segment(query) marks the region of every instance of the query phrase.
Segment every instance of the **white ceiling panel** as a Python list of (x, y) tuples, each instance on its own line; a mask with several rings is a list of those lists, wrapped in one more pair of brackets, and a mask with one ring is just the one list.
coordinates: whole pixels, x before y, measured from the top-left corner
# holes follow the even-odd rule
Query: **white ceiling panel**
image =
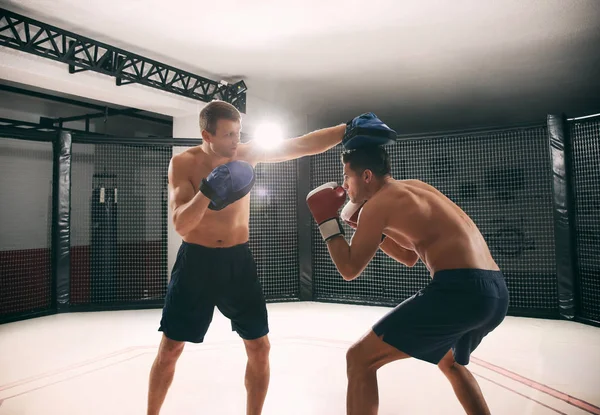
[(209, 2), (180, 0), (154, 1), (8, 0), (2, 6), (14, 11), (216, 80), (245, 80), (252, 95), (326, 123), (343, 121), (357, 112), (373, 111), (384, 117), (401, 132), (422, 131), (516, 122), (542, 121), (549, 111), (566, 111), (573, 114), (600, 109), (600, 0), (479, 0), (315, 1), (241, 1)]

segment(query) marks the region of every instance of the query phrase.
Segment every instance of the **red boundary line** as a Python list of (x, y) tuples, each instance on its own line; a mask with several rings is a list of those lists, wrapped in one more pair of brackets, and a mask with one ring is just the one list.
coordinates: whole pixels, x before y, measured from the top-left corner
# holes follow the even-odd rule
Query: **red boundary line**
[(562, 415), (567, 415), (567, 414), (542, 402), (535, 399), (515, 390), (491, 379), (474, 372), (472, 372), (473, 374), (501, 387), (505, 389), (521, 396), (536, 403), (549, 409)]
[(38, 390), (61, 383), (71, 380), (78, 377), (93, 373), (111, 366), (114, 366), (120, 364), (138, 357), (146, 353), (145, 351), (134, 356), (129, 357), (123, 360), (107, 364), (103, 366), (94, 368), (89, 370), (85, 372), (75, 374), (64, 379), (59, 380), (40, 386), (24, 391), (8, 397), (3, 399), (6, 400), (16, 397)]
[[(471, 362), (490, 370), (512, 380), (530, 387), (592, 414), (596, 415), (600, 415), (600, 408), (590, 403), (527, 378), (509, 370), (477, 358), (471, 356)], [(156, 346), (133, 346), (117, 351), (58, 369), (52, 370), (36, 376), (31, 376), (27, 378), (0, 386), (0, 391), (8, 389), (45, 378), (46, 377), (58, 374), (90, 364), (100, 362), (121, 354), (140, 349), (156, 348)], [(343, 341), (333, 341), (325, 339), (304, 337), (294, 339), (299, 340), (314, 340), (327, 343), (342, 343), (347, 346), (351, 342)], [(477, 375), (487, 380), (515, 393), (525, 397), (542, 405), (548, 406), (544, 404), (480, 375)], [(30, 392), (63, 381), (58, 381), (53, 383), (11, 396), (0, 401), (0, 405), (4, 400)], [(82, 373), (86, 374), (102, 369), (113, 364)], [(130, 359), (114, 363), (120, 363)]]
[(106, 360), (107, 359), (141, 347), (133, 346), (93, 358), (61, 368), (48, 371), (41, 374), (29, 376), (29, 377), (16, 381), (11, 382), (0, 386), (0, 391), (23, 385), (24, 384), (40, 380), (53, 375), (58, 374), (90, 364)]
[(585, 411), (596, 415), (600, 415), (600, 408), (592, 404), (555, 389), (548, 386), (522, 376), (516, 373), (477, 358), (472, 357), (471, 360), (475, 363), (490, 370), (537, 390)]

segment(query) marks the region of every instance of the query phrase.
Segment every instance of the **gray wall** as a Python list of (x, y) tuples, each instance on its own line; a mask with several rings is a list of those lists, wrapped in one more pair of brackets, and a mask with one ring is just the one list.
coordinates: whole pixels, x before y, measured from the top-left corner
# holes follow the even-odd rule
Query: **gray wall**
[(32, 142), (1, 138), (0, 143), (0, 250), (14, 250), (48, 248), (50, 244), (51, 208), (52, 188), (52, 144), (46, 143)]
[[(143, 203), (160, 204), (162, 183), (157, 176), (156, 168), (166, 170), (163, 159), (154, 152), (145, 152), (117, 146), (101, 146), (73, 144), (72, 183), (72, 245), (90, 245), (90, 206), (93, 174), (108, 170), (119, 177), (116, 184), (119, 188), (119, 223), (125, 225), (125, 230), (119, 233), (119, 242), (139, 239), (142, 233), (146, 240), (158, 239), (160, 235), (159, 219), (160, 209), (148, 209), (142, 216), (130, 214), (134, 210), (138, 210)], [(49, 247), (50, 238), (52, 184), (52, 144), (1, 138), (0, 146), (0, 250), (11, 250)], [(95, 110), (22, 95), (0, 90), (0, 117), (35, 123), (39, 123), (41, 117), (67, 117), (96, 112)], [(173, 133), (170, 126), (121, 116), (108, 118), (107, 124), (101, 119), (93, 121), (90, 126), (90, 130), (124, 137), (169, 136)], [(85, 122), (65, 123), (68, 128), (85, 129)], [(145, 232), (130, 232), (134, 227), (145, 227)]]

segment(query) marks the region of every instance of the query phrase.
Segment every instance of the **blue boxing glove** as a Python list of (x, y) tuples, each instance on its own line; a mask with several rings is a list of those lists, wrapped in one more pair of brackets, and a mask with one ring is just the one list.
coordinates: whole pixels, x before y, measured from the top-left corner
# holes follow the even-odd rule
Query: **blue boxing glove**
[(248, 163), (241, 161), (233, 161), (217, 167), (209, 174), (207, 178), (203, 179), (199, 190), (211, 201), (208, 207), (209, 209), (219, 211), (231, 204), (247, 195), (253, 187), (255, 180), (254, 168)]
[(366, 146), (380, 146), (394, 143), (397, 139), (397, 133), (380, 120), (374, 113), (365, 113), (353, 119), (347, 123), (345, 133), (342, 142), (345, 149), (350, 150)]

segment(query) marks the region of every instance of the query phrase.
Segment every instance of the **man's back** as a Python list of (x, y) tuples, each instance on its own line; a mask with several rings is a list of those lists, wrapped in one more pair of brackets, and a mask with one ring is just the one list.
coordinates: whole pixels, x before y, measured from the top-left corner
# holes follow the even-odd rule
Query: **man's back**
[(434, 187), (419, 180), (391, 180), (368, 202), (377, 206), (376, 209), (381, 209), (387, 220), (384, 232), (401, 246), (416, 252), (429, 269), (432, 275), (437, 271), (445, 269), (470, 268), (497, 270), (498, 268), (489, 251), (487, 244), (476, 225), (458, 206)]

